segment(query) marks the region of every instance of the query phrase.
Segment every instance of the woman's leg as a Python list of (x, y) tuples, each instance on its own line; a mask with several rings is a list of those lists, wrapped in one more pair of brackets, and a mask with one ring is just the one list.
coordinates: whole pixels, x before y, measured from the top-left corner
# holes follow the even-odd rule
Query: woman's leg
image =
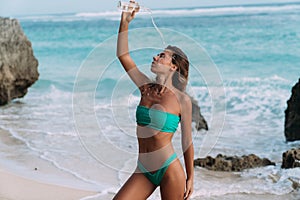
[(184, 171), (179, 160), (177, 158), (168, 168), (162, 180), (160, 187), (161, 196), (162, 200), (183, 200), (184, 196), (185, 187), (185, 183), (186, 179)]
[(138, 171), (133, 174), (131, 176), (117, 193), (113, 200), (146, 200), (153, 192), (156, 188), (156, 186), (151, 183), (144, 175), (137, 170)]

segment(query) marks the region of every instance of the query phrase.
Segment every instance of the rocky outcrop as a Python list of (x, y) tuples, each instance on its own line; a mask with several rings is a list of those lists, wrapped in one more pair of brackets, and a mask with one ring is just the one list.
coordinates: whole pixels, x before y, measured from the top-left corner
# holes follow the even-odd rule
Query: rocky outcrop
[(298, 149), (292, 149), (287, 151), (283, 153), (282, 158), (282, 165), (281, 167), (285, 169), (291, 168), (300, 167), (300, 148)]
[(30, 41), (26, 37), (23, 32), (20, 25), (16, 19), (2, 18), (0, 16), (0, 105), (4, 105), (13, 99), (23, 97), (27, 92), (27, 88), (31, 86), (38, 78), (39, 75), (37, 69), (38, 65), (38, 61), (34, 56)]
[(195, 127), (198, 131), (202, 129), (208, 130), (208, 126), (206, 121), (202, 115), (201, 116), (200, 108), (196, 100), (191, 97), (192, 103), (192, 121), (196, 123)]
[(229, 172), (233, 171), (238, 172), (236, 171), (241, 171), (245, 169), (260, 167), (271, 165), (276, 165), (268, 159), (264, 158), (260, 158), (256, 155), (252, 154), (245, 156), (245, 155), (241, 157), (233, 156), (225, 156), (220, 154), (215, 157), (217, 158), (213, 158), (210, 156), (205, 157), (207, 158), (199, 158), (193, 161), (195, 166), (199, 166), (210, 170), (217, 171), (225, 171)]
[(286, 141), (291, 141), (300, 140), (300, 78), (298, 82), (292, 89), (292, 93), (290, 98), (287, 102), (287, 108), (285, 111), (285, 126), (284, 124), (285, 129), (285, 133)]

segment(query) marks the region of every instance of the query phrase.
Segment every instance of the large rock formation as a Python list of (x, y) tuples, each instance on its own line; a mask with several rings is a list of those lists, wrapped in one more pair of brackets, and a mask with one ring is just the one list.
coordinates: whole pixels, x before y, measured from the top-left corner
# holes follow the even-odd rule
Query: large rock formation
[(30, 41), (29, 42), (27, 38), (24, 34), (17, 20), (16, 19), (0, 18), (0, 105), (4, 105), (13, 99), (23, 97), (27, 92), (27, 88), (31, 86), (38, 78), (39, 75), (37, 69), (38, 65), (38, 61), (34, 56)]
[(275, 165), (275, 163), (270, 161), (269, 159), (264, 158), (260, 158), (256, 155), (252, 154), (245, 156), (245, 155), (241, 157), (233, 156), (225, 156), (220, 154), (215, 158), (213, 158), (209, 156), (205, 158), (199, 158), (193, 161), (195, 166), (199, 166), (210, 170), (217, 171), (225, 171), (229, 172), (234, 171), (241, 171), (245, 169), (260, 167), (271, 165)]
[(300, 148), (298, 149), (292, 149), (287, 151), (283, 153), (282, 158), (282, 165), (281, 167), (285, 169), (291, 168), (300, 167)]
[(300, 140), (300, 78), (298, 82), (292, 89), (292, 93), (290, 98), (287, 102), (287, 108), (285, 111), (285, 133), (286, 141), (291, 141)]
[(192, 121), (196, 123), (195, 127), (198, 131), (202, 129), (208, 130), (208, 126), (206, 121), (202, 115), (200, 111), (200, 108), (196, 100), (191, 97), (192, 103)]

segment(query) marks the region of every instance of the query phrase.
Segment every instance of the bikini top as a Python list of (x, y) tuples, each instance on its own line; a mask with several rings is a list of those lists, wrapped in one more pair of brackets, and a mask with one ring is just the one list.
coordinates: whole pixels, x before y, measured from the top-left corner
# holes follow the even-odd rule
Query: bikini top
[(166, 112), (156, 109), (150, 108), (143, 106), (139, 105), (137, 108), (136, 113), (136, 121), (138, 125), (142, 126), (146, 126), (150, 128), (164, 132), (174, 133), (177, 129), (179, 121), (180, 121), (180, 117), (174, 114)]

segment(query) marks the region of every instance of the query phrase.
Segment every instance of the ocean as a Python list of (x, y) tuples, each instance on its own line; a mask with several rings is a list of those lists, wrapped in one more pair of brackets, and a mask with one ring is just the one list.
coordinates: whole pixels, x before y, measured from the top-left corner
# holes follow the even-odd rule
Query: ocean
[[(191, 62), (190, 77), (187, 91), (198, 103), (209, 127), (208, 131), (193, 129), (193, 140), (195, 147), (195, 158), (222, 154), (230, 156), (254, 154), (272, 160), (277, 165), (236, 172), (213, 172), (195, 167), (195, 187), (193, 199), (260, 199), (265, 196), (274, 199), (300, 199), (300, 191), (293, 188), (291, 179), (300, 183), (300, 169), (281, 169), (282, 153), (294, 147), (299, 147), (300, 142), (286, 143), (284, 135), (284, 112), (291, 94), (291, 88), (300, 78), (300, 4), (296, 3), (280, 4), (153, 10), (152, 16), (163, 37), (157, 31), (154, 27), (149, 13), (138, 13), (130, 26), (129, 40), (131, 53), (139, 68), (153, 78), (149, 69), (153, 56), (160, 52), (167, 44), (177, 45), (186, 52)], [(98, 195), (84, 199), (108, 199), (115, 194), (136, 166), (137, 152), (137, 143), (135, 133), (135, 108), (139, 100), (139, 93), (129, 79), (116, 58), (116, 40), (120, 18), (120, 11), (92, 13), (76, 13), (24, 16), (16, 16), (32, 45), (35, 57), (39, 60), (39, 79), (29, 90), (26, 96), (0, 108), (0, 164), (17, 174), (40, 181), (83, 189), (96, 191)], [(182, 162), (182, 153), (180, 147), (180, 131), (176, 131), (173, 139), (175, 150)], [(161, 199), (158, 189), (150, 199)]]

